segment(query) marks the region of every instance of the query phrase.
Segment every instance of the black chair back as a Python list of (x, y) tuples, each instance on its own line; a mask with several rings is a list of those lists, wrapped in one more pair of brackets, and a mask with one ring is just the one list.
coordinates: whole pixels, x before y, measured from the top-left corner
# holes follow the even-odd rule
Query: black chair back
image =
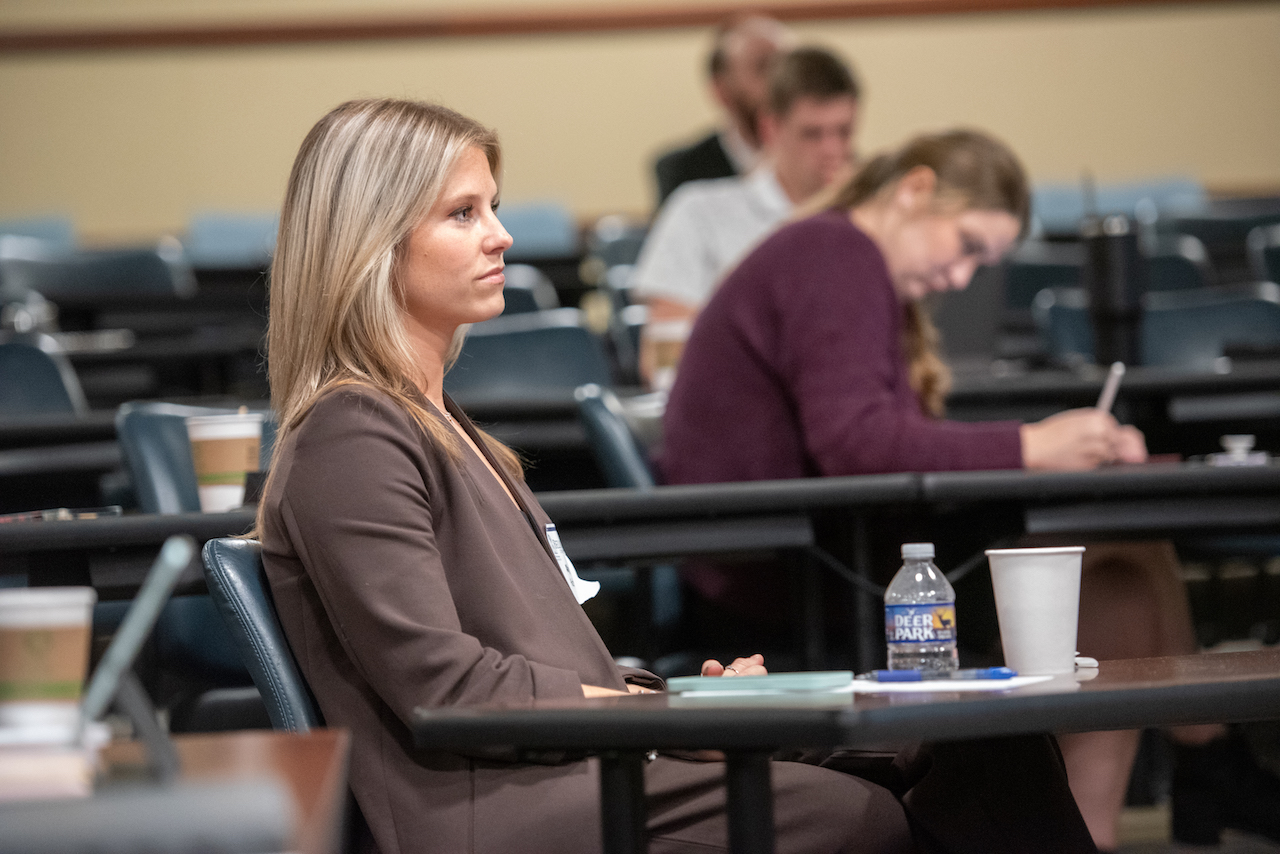
[(208, 540), (202, 550), (205, 578), (212, 598), (264, 702), (273, 728), (304, 733), (324, 723), (314, 699), (299, 670), (279, 622), (262, 565), (260, 543), (251, 540), (234, 538)]
[[(232, 414), (236, 409), (192, 406), (154, 401), (124, 403), (117, 411), (116, 428), (123, 455), (135, 488), (141, 510), (148, 513), (175, 514), (200, 511), (199, 495), (185, 419), (189, 416)], [(269, 414), (264, 418), (260, 457), (262, 470), (268, 466), (275, 433), (275, 419)]]
[(16, 336), (0, 345), (0, 415), (81, 414), (88, 410), (86, 401), (73, 368), (59, 353), (47, 351), (40, 346), (41, 341), (53, 342), (49, 337), (41, 334)]
[(620, 403), (614, 393), (595, 384), (586, 384), (574, 390), (581, 419), (586, 431), (592, 451), (610, 487), (653, 488), (655, 480), (642, 451), (623, 415)]
[(1268, 226), (1259, 226), (1249, 232), (1247, 243), (1251, 268), (1257, 279), (1280, 283), (1280, 224)]
[(445, 390), (465, 405), (476, 401), (551, 398), (567, 399), (576, 387), (588, 383), (611, 384), (611, 372), (601, 344), (582, 323), (579, 309), (561, 308), (552, 310), (502, 316), (476, 325), (470, 330), (457, 361), (445, 376)]
[(21, 251), (0, 253), (0, 282), (4, 292), (16, 298), (32, 290), (62, 307), (99, 307), (133, 303), (151, 303), (159, 299), (189, 298), (196, 290), (194, 274), (182, 255), (181, 245), (159, 249), (80, 252), (68, 255), (46, 255)]
[[(1147, 293), (1145, 300), (1142, 333), (1142, 364), (1205, 370), (1213, 369), (1215, 360), (1233, 349), (1272, 352), (1280, 348), (1280, 285), (1268, 282), (1210, 288)], [(1092, 360), (1094, 346), (1087, 293), (1079, 288), (1048, 289), (1037, 295), (1034, 308), (1037, 324), (1047, 339), (1050, 354), (1060, 361)]]
[[(189, 416), (231, 414), (235, 409), (190, 406), (154, 401), (124, 403), (116, 413), (117, 438), (141, 508), (145, 513), (170, 514), (200, 512), (198, 489), (185, 420)], [(247, 686), (252, 676), (211, 599), (202, 595), (174, 596), (161, 611), (154, 634), (160, 664), (185, 675), (196, 675), (204, 686)], [(216, 688), (198, 691), (189, 701), (190, 713), (179, 715), (173, 723), (180, 728), (197, 730), (252, 725), (261, 720), (261, 706), (252, 698)], [(275, 421), (269, 416), (264, 419), (261, 457), (264, 470), (270, 458)]]

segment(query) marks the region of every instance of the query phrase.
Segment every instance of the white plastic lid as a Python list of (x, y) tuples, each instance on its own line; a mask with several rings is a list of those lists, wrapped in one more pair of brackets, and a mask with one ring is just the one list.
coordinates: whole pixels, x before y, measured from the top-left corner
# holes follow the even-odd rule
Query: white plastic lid
[(906, 543), (901, 545), (901, 556), (905, 559), (932, 559), (935, 555), (934, 543)]
[(93, 587), (37, 587), (33, 588), (8, 588), (0, 590), (0, 628), (12, 629), (21, 628), (90, 625), (92, 608), (98, 597)]

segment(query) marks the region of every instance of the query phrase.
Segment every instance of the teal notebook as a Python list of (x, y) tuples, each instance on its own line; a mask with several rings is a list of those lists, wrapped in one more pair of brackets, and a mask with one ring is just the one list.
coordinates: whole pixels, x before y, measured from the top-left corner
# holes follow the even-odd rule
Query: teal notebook
[(677, 677), (667, 680), (667, 690), (672, 693), (699, 692), (814, 692), (831, 691), (851, 685), (854, 675), (852, 671), (817, 671), (811, 672), (778, 673), (758, 676), (724, 677)]

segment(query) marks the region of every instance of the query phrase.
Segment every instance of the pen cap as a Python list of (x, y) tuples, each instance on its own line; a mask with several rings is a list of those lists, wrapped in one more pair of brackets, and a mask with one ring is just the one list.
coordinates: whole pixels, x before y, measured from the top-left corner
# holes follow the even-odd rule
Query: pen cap
[(935, 555), (934, 543), (904, 543), (901, 547), (901, 556), (905, 559), (933, 559)]

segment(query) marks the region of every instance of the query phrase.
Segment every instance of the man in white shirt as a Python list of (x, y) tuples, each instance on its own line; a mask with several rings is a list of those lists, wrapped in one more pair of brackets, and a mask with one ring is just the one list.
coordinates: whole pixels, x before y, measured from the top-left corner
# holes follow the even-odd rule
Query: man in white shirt
[(655, 163), (659, 208), (676, 188), (687, 181), (744, 175), (757, 165), (761, 157), (758, 118), (767, 101), (769, 69), (777, 55), (793, 46), (794, 37), (786, 27), (775, 19), (749, 13), (736, 15), (721, 23), (716, 31), (708, 66), (710, 91), (722, 110), (721, 126), (697, 142), (665, 153)]
[(649, 306), (649, 318), (641, 339), (641, 376), (654, 387), (666, 387), (672, 378), (673, 357), (696, 316), (726, 272), (788, 217), (795, 206), (851, 172), (852, 144), (857, 122), (859, 87), (847, 64), (825, 49), (805, 47), (781, 55), (771, 72), (768, 105), (759, 118), (765, 160), (746, 177), (689, 182), (681, 186), (661, 209), (640, 254), (631, 282), (632, 296)]

